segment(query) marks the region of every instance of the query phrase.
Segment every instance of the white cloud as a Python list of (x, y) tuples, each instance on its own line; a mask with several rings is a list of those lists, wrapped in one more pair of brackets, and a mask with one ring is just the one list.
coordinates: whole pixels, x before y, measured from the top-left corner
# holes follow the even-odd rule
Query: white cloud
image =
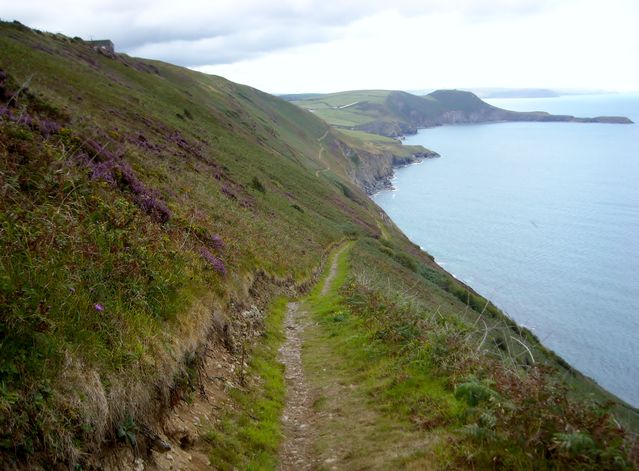
[(0, 9), (3, 18), (20, 20), (31, 26), (73, 36), (94, 37), (110, 37), (124, 51), (151, 50), (160, 54), (162, 50), (168, 50), (167, 57), (176, 56), (175, 51), (193, 49), (186, 54), (197, 63), (203, 62), (196, 55), (202, 53), (209, 62), (218, 63), (233, 57), (232, 49), (218, 56), (219, 44), (232, 44), (239, 37), (251, 34), (263, 38), (265, 42), (256, 41), (252, 48), (247, 40), (240, 46), (240, 57), (247, 52), (262, 52), (270, 46), (272, 50), (325, 39), (351, 23), (389, 9), (405, 16), (421, 15), (441, 11), (455, 11), (470, 18), (494, 14), (504, 15), (538, 8), (545, 0), (459, 0), (455, 2), (436, 0), (402, 0), (393, 2), (391, 7), (386, 0), (353, 0), (347, 1), (313, 0), (281, 0), (277, 2), (266, 2), (262, 0), (147, 0), (20, 0), (0, 0)]
[(73, 36), (113, 39), (118, 49), (132, 54), (194, 67), (273, 92), (324, 91), (351, 88), (390, 88), (419, 89), (431, 87), (498, 86), (570, 87), (631, 89), (639, 87), (639, 78), (633, 56), (639, 48), (633, 24), (639, 16), (639, 4), (633, 0), (608, 0), (605, 4), (592, 0), (397, 0), (391, 4), (386, 0), (288, 0), (273, 2), (254, 0), (103, 0), (0, 0), (0, 15), (5, 19), (17, 19), (30, 26)]

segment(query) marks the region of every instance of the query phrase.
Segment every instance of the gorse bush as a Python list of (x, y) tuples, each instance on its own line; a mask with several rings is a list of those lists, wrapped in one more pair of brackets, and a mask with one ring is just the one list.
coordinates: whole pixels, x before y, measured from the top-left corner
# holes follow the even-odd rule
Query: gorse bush
[(256, 190), (262, 193), (263, 193), (267, 192), (264, 186), (257, 176), (252, 178), (251, 182), (251, 186)]

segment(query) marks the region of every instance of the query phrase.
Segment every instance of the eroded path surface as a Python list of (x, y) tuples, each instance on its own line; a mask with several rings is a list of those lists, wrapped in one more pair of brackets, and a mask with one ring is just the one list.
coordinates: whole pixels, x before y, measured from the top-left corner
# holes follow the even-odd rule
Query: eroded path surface
[(311, 452), (311, 447), (313, 440), (313, 432), (312, 421), (313, 417), (312, 402), (312, 393), (304, 374), (301, 357), (302, 349), (302, 335), (306, 322), (307, 315), (298, 302), (291, 302), (288, 306), (284, 324), (286, 335), (286, 340), (280, 351), (280, 360), (285, 366), (285, 374), (287, 389), (287, 397), (282, 419), (285, 437), (280, 450), (280, 471), (307, 470), (315, 469)]
[[(303, 305), (297, 302), (292, 302), (288, 304), (284, 325), (286, 340), (280, 350), (280, 360), (285, 366), (285, 376), (287, 388), (287, 397), (282, 419), (283, 423), (284, 439), (280, 449), (280, 461), (279, 470), (284, 471), (300, 471), (316, 469), (317, 465), (312, 448), (315, 439), (316, 429), (314, 423), (317, 419), (313, 409), (314, 393), (304, 373), (302, 361), (303, 332), (310, 322), (309, 314)], [(322, 287), (321, 296), (327, 295), (336, 275), (339, 256), (346, 247), (342, 247), (333, 255), (328, 274), (325, 279)]]

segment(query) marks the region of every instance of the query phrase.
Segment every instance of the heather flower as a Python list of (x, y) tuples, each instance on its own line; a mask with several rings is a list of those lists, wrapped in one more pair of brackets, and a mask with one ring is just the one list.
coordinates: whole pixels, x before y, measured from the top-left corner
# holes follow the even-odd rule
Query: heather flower
[(113, 185), (115, 184), (115, 180), (113, 174), (113, 170), (116, 164), (111, 160), (103, 162), (93, 163), (91, 170), (91, 179), (96, 180), (102, 180)]
[(200, 248), (200, 253), (203, 258), (207, 261), (216, 272), (223, 276), (226, 274), (226, 269), (223, 261), (212, 254), (208, 249), (204, 248)]
[(156, 198), (154, 194), (145, 189), (146, 191), (137, 195), (134, 199), (137, 204), (148, 214), (161, 223), (167, 222), (170, 218), (171, 212), (167, 205), (162, 201)]
[(94, 309), (97, 311), (101, 312), (105, 310), (105, 308), (102, 304), (98, 303), (97, 303), (95, 304), (94, 305)]
[(50, 135), (58, 133), (61, 127), (54, 121), (47, 119), (43, 119), (38, 122), (38, 127), (40, 131), (45, 137), (49, 137)]
[(95, 155), (94, 159), (86, 161), (86, 154), (80, 156), (87, 164), (91, 171), (91, 178), (94, 180), (102, 180), (112, 185), (119, 183), (127, 187), (134, 195), (133, 201), (145, 212), (157, 221), (163, 223), (167, 222), (171, 216), (171, 212), (168, 207), (163, 201), (159, 199), (157, 193), (150, 189), (140, 181), (134, 171), (127, 162), (122, 159), (119, 154), (117, 156), (98, 144), (94, 141), (88, 139), (87, 146)]
[(221, 189), (222, 193), (224, 194), (231, 199), (236, 200), (237, 200), (237, 195), (229, 186), (225, 185), (223, 185)]
[(14, 118), (18, 124), (20, 124), (29, 127), (33, 127), (33, 119), (29, 114), (25, 113), (20, 115), (16, 118)]
[(210, 243), (215, 249), (220, 250), (224, 248), (225, 244), (223, 240), (219, 235), (215, 234), (208, 234), (208, 239)]
[(144, 149), (153, 151), (157, 150), (157, 146), (151, 142), (142, 134), (137, 134), (139, 135), (129, 136), (128, 141)]

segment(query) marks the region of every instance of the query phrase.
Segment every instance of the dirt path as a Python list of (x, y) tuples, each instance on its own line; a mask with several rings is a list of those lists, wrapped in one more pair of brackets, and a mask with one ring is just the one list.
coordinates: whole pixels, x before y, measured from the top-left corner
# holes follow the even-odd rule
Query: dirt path
[(346, 246), (343, 246), (337, 250), (334, 255), (331, 264), (328, 275), (325, 279), (321, 292), (321, 296), (326, 296), (332, 284), (337, 272), (337, 265), (340, 254), (345, 250)]
[[(284, 439), (280, 451), (280, 471), (300, 471), (316, 469), (317, 465), (314, 459), (311, 447), (315, 439), (315, 431), (314, 422), (317, 418), (313, 409), (314, 394), (305, 376), (302, 363), (302, 335), (309, 322), (308, 313), (303, 306), (296, 302), (288, 303), (284, 325), (286, 336), (286, 341), (280, 349), (280, 360), (285, 366), (285, 375), (288, 393), (282, 419), (283, 423)], [(330, 288), (337, 273), (337, 264), (339, 256), (346, 246), (336, 251), (332, 259), (330, 269), (322, 287), (321, 295), (325, 296)]]
[[(323, 163), (323, 159), (322, 155), (325, 150), (323, 145), (322, 142), (326, 137), (328, 135), (329, 129), (327, 129), (323, 135), (319, 138), (317, 139), (319, 144), (320, 144), (320, 149), (318, 155), (318, 160)], [(320, 173), (330, 170), (327, 166), (325, 169), (315, 171), (315, 177), (319, 177)]]
[[(433, 448), (438, 439), (415, 428), (414, 424), (383, 413), (371, 401), (368, 387), (363, 387), (362, 370), (346, 362), (339, 349), (344, 339), (335, 337), (335, 331), (328, 330), (313, 319), (313, 301), (305, 303), (289, 303), (285, 320), (286, 340), (280, 351), (280, 359), (285, 366), (288, 392), (283, 417), (284, 438), (280, 450), (280, 471), (314, 470), (349, 471), (354, 469), (423, 471), (437, 469)], [(338, 261), (348, 243), (335, 252), (320, 292), (321, 297), (330, 296), (338, 273)]]
[(286, 335), (286, 340), (280, 351), (280, 360), (285, 366), (285, 375), (288, 393), (282, 419), (283, 423), (284, 439), (280, 451), (280, 471), (309, 470), (315, 468), (311, 455), (311, 446), (313, 439), (313, 429), (311, 425), (313, 413), (312, 406), (312, 393), (304, 374), (301, 357), (302, 349), (302, 335), (305, 325), (306, 312), (301, 309), (299, 303), (292, 302), (288, 305), (284, 324)]

